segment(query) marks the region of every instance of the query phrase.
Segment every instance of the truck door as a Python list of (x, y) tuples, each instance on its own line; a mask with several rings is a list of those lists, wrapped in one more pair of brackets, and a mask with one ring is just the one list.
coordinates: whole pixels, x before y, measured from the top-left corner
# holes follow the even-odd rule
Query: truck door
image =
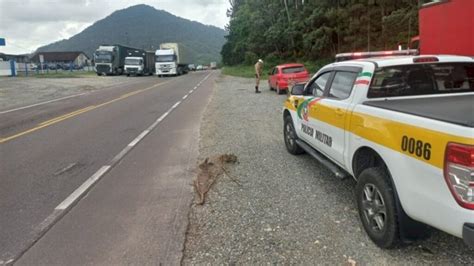
[(299, 101), (297, 109), (297, 119), (295, 125), (295, 129), (298, 133), (298, 136), (306, 142), (316, 148), (314, 141), (316, 130), (315, 126), (317, 123), (312, 120), (317, 119), (312, 112), (313, 105), (317, 104), (318, 101), (320, 101), (328, 84), (328, 82), (333, 74), (333, 70), (328, 70), (311, 79), (308, 83), (305, 89), (305, 96), (298, 100)]
[(315, 135), (312, 141), (315, 146), (326, 155), (341, 164), (344, 162), (345, 138), (345, 122), (351, 102), (350, 97), (355, 80), (360, 71), (359, 68), (349, 68), (345, 68), (335, 69), (335, 72), (324, 93), (324, 97), (316, 104), (311, 105), (310, 109), (310, 113), (314, 118), (311, 126), (315, 128)]

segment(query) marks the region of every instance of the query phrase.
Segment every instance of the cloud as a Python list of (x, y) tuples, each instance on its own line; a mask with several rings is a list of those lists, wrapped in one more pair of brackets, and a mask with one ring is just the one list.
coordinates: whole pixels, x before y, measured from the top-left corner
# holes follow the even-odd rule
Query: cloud
[(166, 11), (180, 17), (206, 24), (224, 28), (228, 21), (226, 11), (229, 5), (228, 0), (147, 0), (143, 1), (135, 0), (108, 0), (104, 1), (90, 0), (0, 0), (0, 37), (6, 38), (7, 46), (0, 48), (0, 52), (9, 53), (24, 53), (31, 52), (40, 46), (56, 41), (69, 38), (85, 29), (96, 21), (108, 16), (114, 11), (138, 4), (146, 4)]

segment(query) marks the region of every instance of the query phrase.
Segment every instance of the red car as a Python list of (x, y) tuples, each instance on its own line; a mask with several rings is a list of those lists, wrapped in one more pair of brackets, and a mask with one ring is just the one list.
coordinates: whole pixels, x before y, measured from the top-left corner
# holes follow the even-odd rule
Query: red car
[(270, 90), (276, 90), (277, 93), (280, 94), (288, 90), (289, 85), (300, 82), (305, 82), (309, 80), (309, 73), (306, 69), (303, 64), (284, 64), (275, 66), (269, 74), (268, 82)]

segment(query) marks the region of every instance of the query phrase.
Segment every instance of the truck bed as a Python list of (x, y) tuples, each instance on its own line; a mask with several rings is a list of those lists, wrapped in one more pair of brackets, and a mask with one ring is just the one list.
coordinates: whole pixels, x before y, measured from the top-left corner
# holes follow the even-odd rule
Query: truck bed
[(457, 95), (441, 97), (433, 97), (410, 99), (401, 99), (391, 100), (389, 99), (381, 101), (370, 100), (363, 103), (365, 105), (381, 108), (428, 118), (441, 121), (459, 125), (467, 127), (474, 128), (474, 95)]

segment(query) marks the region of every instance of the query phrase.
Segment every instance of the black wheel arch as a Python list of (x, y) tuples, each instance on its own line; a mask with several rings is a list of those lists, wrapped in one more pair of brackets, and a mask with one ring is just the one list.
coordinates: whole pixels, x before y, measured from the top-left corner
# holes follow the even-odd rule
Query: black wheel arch
[(283, 119), (284, 119), (288, 116), (292, 117), (291, 116), (291, 115), (288, 109), (285, 109), (283, 113)]
[(430, 233), (430, 226), (414, 220), (407, 215), (401, 204), (398, 192), (389, 169), (387, 165), (383, 159), (376, 151), (369, 147), (364, 146), (359, 148), (354, 154), (352, 162), (352, 166), (354, 177), (357, 181), (359, 175), (367, 168), (378, 167), (382, 167), (386, 172), (389, 180), (388, 180), (393, 190), (396, 203), (396, 206), (398, 213), (401, 240), (405, 243), (410, 243), (417, 239), (423, 239), (429, 237)]

